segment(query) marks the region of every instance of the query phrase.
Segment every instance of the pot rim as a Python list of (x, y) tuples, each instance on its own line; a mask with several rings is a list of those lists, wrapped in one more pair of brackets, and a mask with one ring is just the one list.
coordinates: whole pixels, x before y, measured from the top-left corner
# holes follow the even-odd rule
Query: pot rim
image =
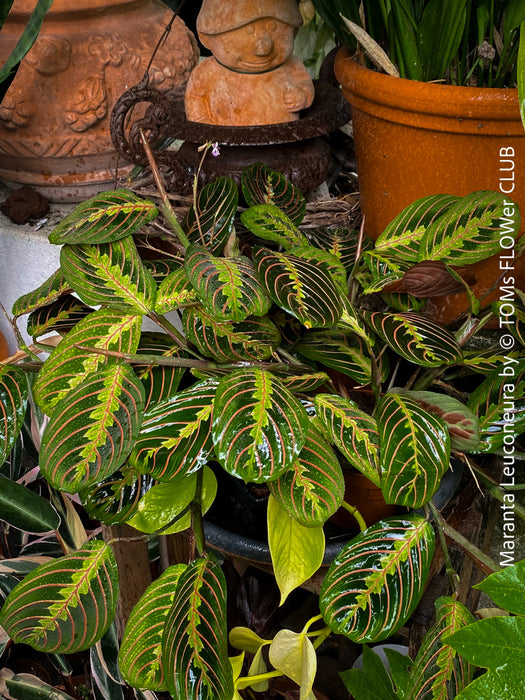
[(334, 66), (336, 77), (342, 85), (345, 96), (352, 105), (356, 99), (361, 104), (363, 100), (379, 105), (384, 105), (391, 109), (445, 117), (450, 116), (450, 106), (454, 103), (454, 118), (459, 120), (464, 119), (486, 119), (490, 115), (491, 119), (498, 121), (518, 121), (524, 135), (520, 114), (517, 88), (480, 88), (424, 82), (394, 77), (368, 68), (357, 63), (348, 47), (341, 47), (337, 53)]

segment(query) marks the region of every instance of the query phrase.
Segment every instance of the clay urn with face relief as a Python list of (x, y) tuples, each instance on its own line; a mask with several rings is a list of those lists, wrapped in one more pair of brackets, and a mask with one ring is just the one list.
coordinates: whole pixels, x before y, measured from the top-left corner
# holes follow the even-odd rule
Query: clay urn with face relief
[[(176, 19), (150, 66), (155, 49), (173, 15), (172, 10), (158, 0), (54, 0), (46, 16), (37, 40), (23, 61), (0, 107), (0, 179), (9, 186), (31, 185), (52, 201), (80, 201), (100, 191), (114, 187), (117, 155), (111, 139), (109, 125), (111, 111), (117, 99), (123, 92), (141, 81), (149, 67), (150, 85), (165, 93), (183, 92), (190, 73), (199, 58), (195, 38), (180, 19)], [(8, 58), (24, 28), (38, 0), (15, 0), (1, 33), (0, 65)]]
[(212, 52), (212, 56), (203, 60), (192, 73), (186, 89), (185, 106), (187, 118), (192, 121), (210, 124), (245, 126), (284, 123), (299, 119), (300, 112), (311, 105), (314, 97), (313, 83), (302, 62), (293, 55), (294, 39), (302, 20), (296, 0), (231, 0), (227, 4), (220, 0), (204, 0), (197, 22), (198, 35), (203, 45)]

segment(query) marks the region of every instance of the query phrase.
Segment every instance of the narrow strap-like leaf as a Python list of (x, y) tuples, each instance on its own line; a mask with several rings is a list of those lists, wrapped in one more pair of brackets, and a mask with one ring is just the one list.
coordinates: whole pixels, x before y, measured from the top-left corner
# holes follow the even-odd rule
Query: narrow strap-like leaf
[(138, 435), (144, 404), (144, 390), (140, 381), (129, 366), (113, 364), (86, 377), (81, 384), (70, 390), (54, 408), (44, 432), (40, 455), (40, 468), (47, 481), (60, 490), (72, 493), (104, 479), (118, 469), (126, 459)]
[(66, 217), (60, 223), (51, 233), (49, 239), (52, 244), (97, 244), (113, 242), (131, 235), (158, 215), (158, 210), (153, 202), (140, 198), (125, 188), (107, 192), (102, 192), (76, 206), (74, 210)]
[(175, 700), (231, 700), (234, 692), (232, 669), (228, 658), (226, 616), (226, 583), (224, 575), (214, 558), (207, 557), (193, 561), (179, 577), (173, 604), (166, 620), (162, 642), (162, 664), (165, 681), (169, 691)]
[(114, 618), (118, 594), (118, 579), (116, 562), (109, 546), (94, 539), (72, 554), (39, 566), (26, 576), (11, 592), (0, 612), (0, 622), (13, 641), (29, 645), (38, 650), (50, 653), (74, 653), (87, 649), (101, 638)]
[(3, 366), (0, 365), (0, 464), (4, 463), (10, 453), (23, 425), (27, 405), (28, 389), (27, 376), (20, 368)]
[(35, 6), (13, 51), (5, 62), (0, 70), (0, 83), (7, 79), (13, 69), (25, 56), (29, 51), (34, 43), (38, 35), (46, 14), (51, 5), (53, 0), (39, 0)]

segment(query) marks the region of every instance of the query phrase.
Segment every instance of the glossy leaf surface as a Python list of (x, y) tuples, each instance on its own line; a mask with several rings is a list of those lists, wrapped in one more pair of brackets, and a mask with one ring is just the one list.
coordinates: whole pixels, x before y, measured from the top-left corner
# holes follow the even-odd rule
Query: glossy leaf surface
[(295, 346), (295, 350), (302, 356), (320, 363), (325, 366), (338, 371), (354, 379), (358, 384), (365, 385), (370, 383), (372, 376), (372, 365), (369, 357), (360, 338), (341, 332), (330, 330), (308, 331)]
[(140, 431), (133, 448), (131, 462), (156, 479), (164, 481), (193, 473), (205, 465), (213, 451), (211, 436), (212, 409), (218, 382), (212, 378), (198, 383), (191, 387), (151, 406), (145, 414)]
[(54, 272), (49, 278), (36, 289), (18, 298), (15, 302), (13, 306), (12, 312), (15, 317), (30, 313), (41, 307), (51, 304), (70, 289), (69, 285), (60, 269)]
[(139, 343), (142, 316), (133, 314), (129, 315), (115, 309), (111, 310), (101, 309), (92, 313), (82, 321), (64, 338), (42, 367), (34, 384), (33, 390), (37, 403), (44, 412), (49, 413), (53, 407), (71, 389), (81, 383), (88, 374), (98, 371), (106, 365), (116, 363), (115, 359), (91, 352), (87, 349), (83, 350), (77, 346), (128, 353), (134, 353)]
[(333, 631), (344, 635), (353, 641), (361, 643), (377, 642), (390, 636), (404, 624), (413, 612), (422, 595), (434, 549), (434, 533), (430, 524), (421, 517), (415, 515), (402, 518), (388, 518), (370, 527), (350, 541), (335, 558), (326, 575), (320, 591), (320, 609), (325, 621)]
[(376, 420), (367, 413), (360, 410), (354, 402), (338, 395), (332, 394), (316, 394), (315, 399), (316, 413), (330, 442), (334, 444), (345, 456), (349, 462), (375, 484), (379, 486), (380, 481), (379, 436)]
[(182, 266), (169, 273), (158, 286), (155, 308), (155, 312), (164, 314), (177, 309), (183, 308), (198, 301), (196, 291), (191, 285)]
[(380, 445), (381, 463), (381, 488), (386, 502), (413, 508), (418, 508), (429, 501), (438, 488), (444, 473), (449, 468), (450, 458), (450, 442), (448, 429), (442, 419), (424, 409), (413, 399), (395, 393), (386, 393), (378, 404), (374, 416), (377, 421)]
[(274, 302), (301, 322), (307, 328), (335, 326), (341, 315), (343, 304), (341, 295), (325, 266), (311, 262), (295, 255), (276, 252), (260, 247), (254, 253), (254, 262), (261, 281)]
[(127, 311), (146, 314), (155, 307), (156, 285), (150, 272), (144, 267), (132, 238), (127, 237), (111, 243), (92, 245), (65, 245), (61, 251), (61, 268), (70, 285), (83, 301), (92, 305), (102, 304)]
[(39, 566), (25, 577), (9, 595), (0, 613), (0, 622), (14, 642), (27, 644), (40, 651), (55, 653), (74, 653), (88, 648), (101, 638), (112, 622), (115, 612), (118, 593), (118, 582), (116, 562), (109, 546), (94, 539), (72, 554)]
[(307, 245), (307, 240), (305, 236), (289, 217), (279, 207), (272, 204), (257, 204), (244, 211), (241, 215), (241, 221), (246, 228), (259, 238), (264, 240), (276, 242), (288, 251), (294, 247)]
[(83, 382), (67, 393), (54, 408), (44, 432), (40, 455), (40, 467), (47, 481), (56, 488), (71, 493), (101, 481), (118, 469), (126, 459), (138, 435), (143, 412), (144, 392), (142, 384), (128, 365), (113, 365), (85, 377)]
[(218, 387), (213, 407), (213, 440), (217, 458), (227, 472), (247, 482), (259, 483), (275, 479), (290, 468), (305, 444), (308, 422), (306, 411), (302, 405), (279, 380), (268, 372), (257, 370), (239, 370), (222, 379)]
[(119, 667), (126, 682), (133, 687), (161, 691), (167, 688), (162, 671), (162, 640), (165, 624), (175, 596), (176, 587), (182, 573), (187, 567), (183, 564), (168, 567), (147, 589), (133, 609), (126, 625), (119, 653)]
[(280, 173), (273, 170), (261, 162), (257, 162), (243, 170), (241, 184), (243, 196), (249, 207), (259, 204), (273, 204), (278, 207), (298, 226), (304, 218), (306, 207), (306, 201), (299, 189)]
[(191, 207), (183, 223), (183, 227), (190, 241), (194, 243), (199, 243), (207, 248), (211, 253), (218, 254), (222, 251), (232, 232), (234, 218), (237, 210), (238, 200), (238, 191), (237, 186), (231, 178), (219, 177), (212, 182), (204, 186), (197, 195), (197, 207)]
[(227, 652), (226, 601), (226, 582), (223, 574), (215, 559), (209, 557), (193, 561), (181, 575), (177, 585), (173, 604), (166, 620), (162, 642), (163, 651), (162, 666), (165, 680), (169, 691), (175, 700), (231, 700), (234, 691), (232, 670)]
[(113, 242), (133, 234), (142, 226), (154, 219), (158, 214), (158, 210), (153, 202), (138, 197), (130, 191), (125, 189), (100, 193), (79, 204), (75, 208), (52, 232), (49, 237), (50, 242), (56, 244), (97, 244)]
[(461, 349), (453, 336), (449, 331), (423, 315), (415, 313), (387, 313), (362, 311), (364, 318), (373, 329), (394, 351), (406, 359), (418, 365), (429, 367), (435, 367), (454, 363), (461, 359)]
[(27, 331), (30, 336), (37, 337), (53, 331), (59, 333), (68, 332), (79, 321), (85, 317), (94, 310), (83, 303), (77, 298), (69, 294), (64, 294), (60, 298), (48, 305), (39, 308), (30, 314), (27, 321)]
[(83, 507), (92, 519), (99, 520), (107, 525), (119, 525), (124, 523), (137, 511), (140, 500), (149, 490), (153, 484), (152, 478), (127, 465), (124, 466), (102, 481), (91, 485), (79, 493)]
[(214, 256), (201, 246), (194, 244), (187, 251), (185, 263), (185, 268), (188, 278), (195, 289), (198, 297), (208, 311), (216, 320), (240, 322), (250, 316), (262, 316), (269, 310), (271, 302), (256, 275), (252, 262), (244, 256), (221, 258)]
[[(145, 411), (151, 405), (169, 398), (175, 394), (184, 373), (184, 369), (179, 367), (163, 365), (153, 366), (134, 364), (134, 368), (145, 389)], [(180, 356), (180, 348), (167, 334), (145, 331), (141, 335), (137, 353), (148, 356), (160, 356), (166, 358)]]
[(21, 530), (34, 533), (41, 533), (58, 529), (60, 522), (60, 517), (49, 501), (20, 484), (0, 475), (0, 519)]
[(338, 461), (330, 446), (316, 429), (310, 423), (305, 444), (291, 468), (276, 480), (269, 483), (270, 492), (284, 510), (306, 528), (322, 526), (339, 508), (344, 496), (344, 481), (342, 471)]
[[(326, 251), (337, 257), (348, 273), (352, 272), (355, 262), (358, 248), (359, 232), (345, 228), (317, 227), (305, 229), (304, 233), (311, 245)], [(372, 247), (372, 241), (365, 235), (362, 242), (362, 250), (365, 251)]]
[(4, 463), (11, 451), (17, 439), (23, 424), (26, 411), (28, 392), (28, 385), (25, 373), (17, 367), (0, 366), (0, 465)]

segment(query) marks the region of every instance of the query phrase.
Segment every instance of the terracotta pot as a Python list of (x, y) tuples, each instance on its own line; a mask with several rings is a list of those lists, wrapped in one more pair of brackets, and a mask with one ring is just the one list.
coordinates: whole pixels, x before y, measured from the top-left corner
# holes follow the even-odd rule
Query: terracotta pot
[[(381, 489), (359, 472), (343, 469), (345, 484), (345, 502), (357, 508), (368, 527), (382, 519), (399, 513), (401, 509), (395, 505), (385, 503)], [(333, 524), (350, 530), (359, 531), (357, 521), (346, 509), (341, 508), (329, 519)]]
[[(362, 211), (366, 218), (366, 232), (375, 239), (394, 217), (415, 200), (430, 194), (447, 193), (461, 196), (477, 190), (501, 191), (518, 204), (525, 215), (525, 171), (521, 165), (525, 160), (525, 133), (520, 117), (517, 90), (461, 87), (399, 79), (366, 68), (354, 62), (348, 49), (342, 48), (336, 56), (335, 73), (343, 88), (343, 94), (351, 104)], [(432, 307), (445, 323), (469, 306), (464, 294), (433, 300)], [(479, 264), (475, 269), (477, 282), (474, 290), (478, 298), (494, 283), (499, 261), (493, 258)], [(525, 285), (525, 261), (521, 261), (517, 287)], [(522, 233), (525, 229), (525, 216), (522, 216)]]
[(9, 355), (9, 350), (7, 342), (3, 334), (0, 331), (0, 360), (6, 359)]
[[(33, 47), (24, 60), (0, 107), (0, 178), (10, 187), (28, 183), (53, 201), (78, 201), (114, 185), (117, 157), (110, 135), (109, 124), (111, 110), (119, 95), (142, 79), (156, 45), (174, 13), (158, 0), (54, 0)], [(165, 93), (183, 89), (198, 58), (197, 42), (181, 20), (177, 19), (150, 68), (150, 83)], [(16, 0), (2, 31), (2, 47), (0, 51), (0, 64), (9, 56), (37, 0)]]

